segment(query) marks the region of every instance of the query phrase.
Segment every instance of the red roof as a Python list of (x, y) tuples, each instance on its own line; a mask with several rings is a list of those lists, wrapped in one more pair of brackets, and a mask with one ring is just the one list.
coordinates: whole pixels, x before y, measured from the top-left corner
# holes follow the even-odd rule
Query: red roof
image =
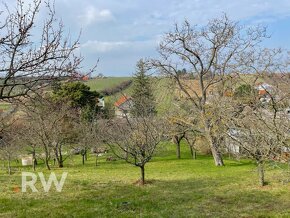
[(117, 108), (118, 107), (127, 101), (131, 99), (131, 97), (123, 96), (119, 99), (118, 98), (118, 102), (117, 100), (114, 104)]
[(267, 93), (267, 91), (265, 90), (259, 90), (259, 95), (266, 95)]
[(82, 77), (83, 82), (84, 81), (88, 81), (89, 80), (89, 76), (86, 75)]

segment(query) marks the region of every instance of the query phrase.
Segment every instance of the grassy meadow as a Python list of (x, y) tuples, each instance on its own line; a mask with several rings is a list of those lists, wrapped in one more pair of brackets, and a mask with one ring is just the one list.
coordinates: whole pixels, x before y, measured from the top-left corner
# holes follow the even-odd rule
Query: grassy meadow
[(0, 102), (0, 110), (6, 111), (10, 109), (11, 105), (10, 103), (2, 102)]
[[(210, 156), (199, 155), (197, 160), (191, 160), (187, 146), (182, 145), (182, 158), (178, 160), (175, 156), (175, 146), (169, 143), (162, 145), (151, 162), (146, 165), (146, 177), (149, 183), (144, 186), (139, 186), (136, 182), (139, 177), (139, 169), (120, 160), (108, 162), (105, 156), (99, 158), (99, 166), (95, 166), (95, 157), (91, 155), (85, 165), (81, 165), (81, 156), (74, 156), (66, 160), (64, 169), (51, 168), (60, 178), (62, 172), (68, 172), (68, 176), (64, 185), (62, 192), (56, 192), (54, 186), (47, 194), (42, 190), (40, 181), (37, 182), (38, 193), (33, 193), (29, 190), (26, 194), (21, 192), (21, 171), (32, 171), (30, 167), (15, 168), (14, 175), (8, 176), (2, 162), (0, 174), (0, 217), (290, 217), (290, 184), (281, 182), (281, 170), (271, 167), (267, 168), (266, 177), (269, 184), (262, 188), (258, 186), (256, 168), (249, 160), (238, 160), (225, 159), (225, 167), (215, 167)], [(40, 162), (36, 172), (43, 172), (47, 177), (49, 173)]]
[(121, 83), (122, 82), (132, 79), (131, 77), (107, 77), (105, 78), (98, 78), (89, 80), (86, 82), (84, 83), (89, 86), (90, 86), (92, 91), (100, 91), (104, 89), (113, 87)]

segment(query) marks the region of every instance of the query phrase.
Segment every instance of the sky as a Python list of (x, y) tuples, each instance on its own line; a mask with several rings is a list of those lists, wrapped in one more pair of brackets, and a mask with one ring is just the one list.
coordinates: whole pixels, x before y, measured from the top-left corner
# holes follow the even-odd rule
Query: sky
[[(165, 33), (172, 29), (174, 23), (179, 23), (186, 19), (191, 23), (202, 25), (206, 23), (208, 19), (220, 16), (224, 13), (228, 15), (230, 19), (241, 22), (247, 25), (252, 25), (261, 24), (267, 26), (271, 39), (264, 42), (267, 47), (279, 47), (290, 48), (290, 0), (55, 0), (55, 8), (58, 18), (62, 19), (65, 26), (66, 31), (76, 38), (81, 30), (80, 47), (79, 51), (84, 58), (82, 65), (84, 72), (94, 65), (99, 58), (99, 62), (95, 74), (101, 73), (107, 76), (129, 76), (134, 73), (136, 63), (140, 58), (153, 57), (157, 56), (156, 49), (159, 41)], [(7, 4), (12, 5), (13, 1), (6, 0)], [(26, 4), (33, 0), (23, 0)]]

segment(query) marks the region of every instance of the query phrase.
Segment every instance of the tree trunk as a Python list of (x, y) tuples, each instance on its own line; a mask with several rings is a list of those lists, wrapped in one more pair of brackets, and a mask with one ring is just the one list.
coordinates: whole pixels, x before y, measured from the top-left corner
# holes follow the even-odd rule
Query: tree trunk
[(197, 157), (195, 149), (191, 146), (188, 147), (190, 147), (190, 151), (191, 153), (192, 159), (196, 159)]
[(57, 159), (58, 163), (58, 167), (61, 168), (63, 168), (64, 165), (63, 164), (64, 160), (63, 162), (63, 157), (61, 153), (60, 153), (58, 158)]
[(264, 186), (266, 183), (265, 184), (264, 173), (264, 166), (262, 161), (258, 161), (258, 170), (259, 182), (260, 186)]
[(60, 144), (59, 149), (59, 160), (60, 158), (59, 164), (59, 168), (61, 168), (65, 165), (63, 165), (64, 162), (62, 152), (62, 147)]
[(211, 145), (211, 151), (214, 158), (215, 164), (217, 166), (224, 166), (224, 164), (223, 159), (221, 154), (216, 147), (216, 145)]
[(196, 159), (197, 157), (196, 151), (194, 147), (196, 140), (196, 138), (195, 138), (191, 140), (185, 135), (185, 137), (184, 137), (189, 147), (192, 159)]
[(63, 161), (61, 159), (58, 164), (59, 168), (63, 168), (64, 164), (63, 166)]
[(140, 184), (143, 185), (145, 184), (145, 166), (140, 166), (141, 171), (141, 175)]
[(36, 171), (36, 159), (33, 159), (33, 171)]
[(87, 155), (83, 154), (82, 155), (82, 163), (84, 166), (85, 162), (85, 156)]
[(177, 159), (180, 159), (181, 157), (181, 152), (180, 143), (182, 138), (177, 135), (175, 135), (174, 137), (173, 135), (173, 140), (176, 145), (176, 153)]
[(98, 166), (98, 154), (96, 154), (95, 166)]
[(46, 146), (44, 147), (45, 151), (45, 164), (48, 170), (50, 170), (49, 162), (50, 156), (49, 151)]
[(193, 159), (197, 159), (197, 154), (196, 150), (193, 150), (194, 156), (193, 154)]
[(49, 165), (49, 161), (48, 158), (45, 158), (45, 164), (48, 170), (50, 170), (51, 169)]
[(59, 162), (58, 151), (56, 148), (54, 151), (55, 153), (54, 164), (55, 166), (55, 159), (57, 162), (59, 166)]
[(11, 161), (9, 156), (8, 161), (8, 174), (11, 175), (12, 174), (11, 165)]
[(34, 150), (32, 154), (33, 156), (33, 171), (36, 171), (36, 167), (37, 163), (35, 151)]
[(214, 160), (216, 166), (224, 166), (224, 164), (223, 159), (221, 154), (218, 150), (219, 145), (217, 143), (214, 137), (211, 135), (210, 130), (205, 120), (204, 119), (205, 130), (205, 134), (206, 138), (210, 145), (211, 152), (213, 156)]
[(63, 168), (64, 165), (63, 164), (64, 160), (63, 162), (63, 157), (61, 151), (61, 147), (58, 148), (58, 146), (55, 150), (55, 154), (57, 162), (58, 162), (58, 166), (59, 168)]
[(182, 158), (181, 157), (180, 143), (181, 142), (177, 142), (176, 145), (176, 154), (178, 159)]

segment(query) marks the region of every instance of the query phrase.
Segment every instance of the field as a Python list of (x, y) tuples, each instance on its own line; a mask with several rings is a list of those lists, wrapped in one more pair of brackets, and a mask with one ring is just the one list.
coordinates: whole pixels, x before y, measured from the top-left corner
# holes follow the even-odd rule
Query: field
[[(214, 167), (212, 157), (199, 155), (197, 160), (190, 159), (188, 150), (186, 146), (182, 145), (182, 159), (178, 160), (175, 157), (174, 145), (168, 143), (163, 145), (146, 168), (146, 176), (149, 183), (143, 187), (136, 184), (139, 174), (139, 169), (120, 160), (111, 162), (106, 161), (104, 156), (99, 161), (99, 165), (95, 167), (95, 158), (91, 156), (85, 166), (81, 165), (81, 156), (76, 156), (66, 161), (63, 169), (52, 168), (58, 176), (63, 172), (69, 172), (62, 192), (58, 193), (54, 188), (48, 193), (43, 193), (39, 180), (37, 184), (38, 193), (21, 193), (20, 189), (21, 185), (20, 171), (31, 171), (31, 167), (22, 167), (11, 176), (7, 175), (2, 167), (0, 173), (0, 217), (261, 217), (290, 216), (290, 201), (289, 194), (290, 184), (283, 184), (279, 181), (281, 174), (279, 170), (269, 167), (266, 174), (269, 184), (261, 189), (257, 184), (257, 177), (255, 167), (249, 160), (240, 161), (225, 159), (226, 167)], [(36, 172), (43, 172), (48, 176), (48, 171), (40, 164)]]
[(91, 90), (98, 91), (100, 91), (106, 88), (110, 88), (119, 84), (124, 81), (130, 80), (132, 78), (128, 77), (105, 77), (107, 78), (93, 79), (90, 80), (84, 83), (88, 84), (87, 85), (91, 87)]
[(11, 106), (9, 103), (2, 102), (0, 102), (0, 110), (6, 111), (7, 109), (8, 111)]

